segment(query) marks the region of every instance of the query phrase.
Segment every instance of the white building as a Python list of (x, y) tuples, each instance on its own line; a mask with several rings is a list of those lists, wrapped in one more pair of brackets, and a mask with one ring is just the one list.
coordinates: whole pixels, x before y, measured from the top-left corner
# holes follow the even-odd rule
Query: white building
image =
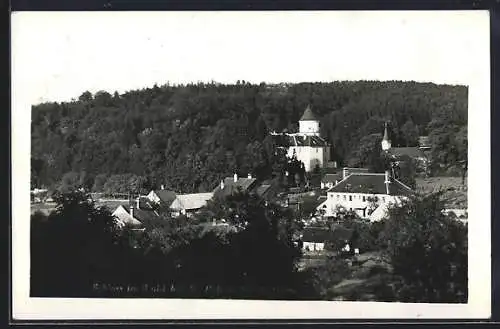
[(383, 173), (372, 173), (354, 172), (347, 175), (343, 180), (327, 191), (327, 199), (316, 208), (324, 213), (325, 216), (335, 216), (339, 207), (349, 211), (354, 211), (361, 217), (376, 221), (380, 220), (386, 216), (389, 205), (400, 202), (405, 197), (413, 192), (410, 188), (398, 180), (390, 176), (389, 171)]
[(272, 133), (276, 141), (279, 146), (287, 149), (287, 156), (290, 158), (295, 157), (300, 161), (304, 163), (305, 171), (310, 172), (317, 166), (324, 168), (330, 160), (330, 146), (327, 141), (320, 136), (319, 121), (315, 116), (310, 107), (308, 106), (305, 111), (299, 122), (299, 133)]

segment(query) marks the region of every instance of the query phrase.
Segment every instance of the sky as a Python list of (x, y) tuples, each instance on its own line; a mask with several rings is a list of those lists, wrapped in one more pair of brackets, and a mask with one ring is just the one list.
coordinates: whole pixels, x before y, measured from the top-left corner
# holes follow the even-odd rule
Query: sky
[(12, 68), (15, 81), (22, 85), (31, 103), (47, 101), (67, 101), (80, 95), (87, 90), (94, 93), (100, 90), (122, 92), (168, 83), (172, 84), (205, 81), (231, 83), (242, 80), (256, 83), (351, 80), (410, 80), (454, 84), (467, 84), (473, 68), (469, 63), (477, 59), (483, 41), (476, 37), (484, 28), (486, 12), (415, 12), (357, 12), (322, 11), (318, 12), (26, 12), (14, 13), (12, 17)]

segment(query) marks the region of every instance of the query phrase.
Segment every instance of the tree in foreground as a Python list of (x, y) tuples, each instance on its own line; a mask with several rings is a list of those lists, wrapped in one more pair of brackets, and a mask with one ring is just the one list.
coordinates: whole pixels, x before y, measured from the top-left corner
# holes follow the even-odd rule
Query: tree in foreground
[(397, 290), (398, 300), (405, 302), (467, 302), (467, 225), (448, 217), (443, 211), (442, 191), (430, 195), (415, 196), (403, 202), (401, 206), (390, 208), (381, 237), (387, 244), (387, 252), (391, 261), (394, 275), (398, 278), (400, 283)]
[(76, 192), (57, 196), (56, 201), (58, 205), (55, 211), (45, 218), (39, 214), (32, 216), (31, 229), (31, 296), (56, 296), (63, 297), (80, 296), (89, 292), (96, 281), (103, 280), (113, 271), (111, 260), (117, 235), (113, 217), (107, 209), (97, 207), (82, 193)]

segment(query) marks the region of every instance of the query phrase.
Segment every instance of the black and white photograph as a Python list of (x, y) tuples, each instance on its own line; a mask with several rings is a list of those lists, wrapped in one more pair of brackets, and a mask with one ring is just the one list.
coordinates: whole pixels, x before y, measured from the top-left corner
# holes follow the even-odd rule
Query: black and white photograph
[[(99, 309), (99, 302), (138, 301), (121, 309), (123, 318), (152, 303), (175, 301), (223, 302), (219, 315), (227, 316), (226, 306), (249, 302), (266, 317), (310, 316), (336, 317), (335, 307), (355, 302), (357, 309), (343, 315), (391, 318), (391, 310), (426, 316), (414, 307), (441, 307), (428, 316), (471, 317), (490, 314), (489, 65), (489, 24), (488, 12), (291, 12), (66, 12), (14, 13), (12, 17), (13, 113), (14, 177), (13, 208), (13, 233), (14, 268), (24, 272), (15, 278), (22, 287), (13, 289), (14, 297), (49, 304), (59, 299), (83, 300), (91, 307), (72, 307), (79, 314)], [(193, 304), (186, 304), (183, 317), (209, 314)], [(298, 312), (286, 306), (288, 302), (301, 302)], [(386, 307), (376, 315), (376, 306)]]

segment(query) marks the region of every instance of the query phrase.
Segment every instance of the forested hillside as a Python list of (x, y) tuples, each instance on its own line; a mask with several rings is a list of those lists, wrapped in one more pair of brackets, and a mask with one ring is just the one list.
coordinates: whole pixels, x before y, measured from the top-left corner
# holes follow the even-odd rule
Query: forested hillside
[(76, 101), (60, 103), (46, 103), (33, 106), (31, 135), (32, 151), (32, 186), (63, 187), (82, 185), (97, 191), (122, 191), (155, 188), (161, 184), (180, 192), (210, 191), (221, 178), (237, 171), (241, 176), (251, 172), (261, 178), (270, 178), (282, 160), (268, 137), (270, 131), (296, 130), (298, 120), (309, 103), (321, 121), (321, 133), (333, 144), (334, 158), (343, 165), (359, 151), (363, 137), (382, 133), (384, 120), (390, 122), (393, 146), (411, 146), (416, 144), (418, 135), (430, 135), (434, 147), (433, 156), (441, 165), (447, 166), (466, 157), (467, 117), (467, 88), (463, 86), (446, 86), (427, 83), (362, 81), (349, 82), (284, 84), (250, 84), (243, 81), (233, 85), (199, 83), (180, 86), (167, 85), (128, 92), (124, 94), (99, 92), (94, 95), (86, 91)]

